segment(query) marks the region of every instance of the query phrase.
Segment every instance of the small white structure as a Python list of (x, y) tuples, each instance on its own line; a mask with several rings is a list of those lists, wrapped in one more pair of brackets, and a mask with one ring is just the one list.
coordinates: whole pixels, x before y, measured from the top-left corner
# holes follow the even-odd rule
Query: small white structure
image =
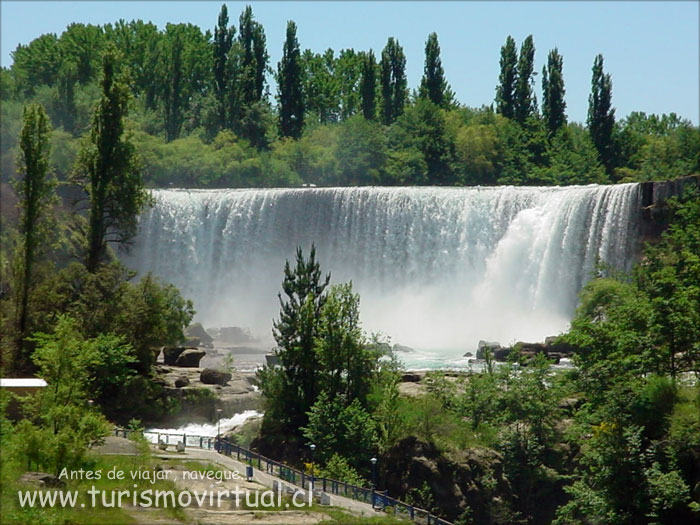
[(11, 392), (18, 395), (32, 394), (47, 386), (47, 382), (43, 379), (39, 378), (0, 378), (0, 388), (6, 388)]

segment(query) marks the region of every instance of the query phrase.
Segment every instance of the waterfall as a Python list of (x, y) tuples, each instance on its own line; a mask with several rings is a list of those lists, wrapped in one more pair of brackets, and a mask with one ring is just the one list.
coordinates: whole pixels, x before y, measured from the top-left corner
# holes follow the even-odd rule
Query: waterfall
[(194, 301), (198, 319), (206, 326), (246, 326), (259, 335), (270, 337), (271, 320), (279, 314), (278, 296), (285, 259), (293, 260), (298, 245), (307, 253), (314, 242), (323, 271), (332, 272), (332, 283), (351, 280), (360, 297), (363, 326), (368, 331), (378, 331), (407, 346), (437, 349), (473, 349), (481, 338), (506, 344), (521, 340), (539, 340), (565, 330), (574, 312), (578, 293), (599, 260), (621, 269), (628, 269), (638, 250), (641, 194), (639, 184), (561, 187), (477, 187), (464, 188), (400, 187), (202, 190), (153, 190), (155, 206), (142, 215), (134, 250), (124, 261), (140, 273), (150, 272), (180, 288), (184, 296)]

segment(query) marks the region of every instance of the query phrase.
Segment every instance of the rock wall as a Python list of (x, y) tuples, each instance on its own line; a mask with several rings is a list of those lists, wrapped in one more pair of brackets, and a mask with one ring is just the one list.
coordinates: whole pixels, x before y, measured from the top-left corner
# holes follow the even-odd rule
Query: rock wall
[(682, 195), (686, 190), (692, 187), (700, 188), (700, 175), (694, 175), (666, 181), (658, 181), (641, 183), (642, 203), (642, 241), (653, 241), (659, 238), (659, 237), (668, 224), (668, 216), (666, 202), (669, 198)]

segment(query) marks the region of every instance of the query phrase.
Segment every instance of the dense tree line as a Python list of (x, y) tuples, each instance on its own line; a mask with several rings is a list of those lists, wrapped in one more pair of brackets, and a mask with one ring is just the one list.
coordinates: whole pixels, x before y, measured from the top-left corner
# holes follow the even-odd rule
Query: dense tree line
[[(99, 99), (93, 113), (91, 125), (80, 139), (80, 147), (68, 180), (61, 181), (62, 189), (75, 196), (74, 207), (61, 206), (53, 167), (48, 116), (39, 103), (26, 106), (18, 144), (17, 173), (12, 181), (17, 197), (18, 220), (12, 221), (9, 213), (3, 216), (0, 276), (0, 361), (3, 375), (24, 376), (40, 371), (55, 380), (55, 389), (77, 394), (75, 399), (56, 400), (55, 413), (30, 412), (27, 422), (65, 428), (65, 440), (80, 423), (82, 407), (73, 405), (84, 401), (89, 394), (103, 412), (123, 423), (136, 413), (155, 418), (167, 411), (167, 401), (150, 374), (160, 345), (176, 343), (183, 339), (182, 331), (194, 314), (191, 303), (184, 300), (173, 286), (160, 283), (149, 275), (137, 283), (130, 282), (135, 275), (118, 262), (111, 247), (126, 248), (136, 229), (138, 215), (149, 204), (135, 147), (124, 127), (131, 95), (118, 53), (110, 43), (103, 48), (99, 68)], [(84, 376), (79, 385), (66, 375), (71, 367)], [(71, 416), (61, 415), (61, 402), (70, 404)], [(63, 364), (71, 351), (77, 363)]]
[[(99, 98), (98, 72), (103, 48), (116, 46), (132, 97), (131, 110), (126, 125), (143, 151), (143, 174), (148, 185), (209, 186), (291, 186), (307, 183), (320, 185), (399, 184), (493, 185), (498, 184), (565, 184), (646, 180), (679, 176), (699, 171), (700, 134), (696, 127), (674, 114), (658, 116), (634, 113), (619, 121), (615, 116), (611, 75), (603, 70), (603, 55), (594, 58), (587, 123), (567, 122), (564, 59), (556, 49), (551, 50), (542, 69), (541, 105), (535, 90), (535, 43), (531, 34), (519, 46), (510, 35), (502, 48), (494, 103), (475, 108), (456, 101), (441, 60), (437, 33), (429, 34), (425, 46), (424, 73), (419, 86), (412, 91), (406, 81), (406, 57), (400, 43), (391, 36), (382, 50), (328, 49), (320, 53), (302, 48), (303, 34), (292, 21), (288, 23), (282, 58), (275, 69), (270, 65), (265, 30), (247, 6), (234, 26), (225, 4), (210, 31), (188, 24), (169, 24), (163, 29), (141, 21), (120, 21), (102, 26), (72, 24), (59, 36), (46, 34), (14, 50), (12, 67), (1, 71), (2, 111), (2, 172), (5, 179), (13, 173), (23, 105), (29, 101), (43, 104), (55, 129), (50, 133), (58, 180), (66, 179), (79, 149), (78, 137), (89, 128), (92, 110)], [(350, 142), (356, 142), (351, 167), (344, 148)], [(270, 96), (269, 75), (275, 78), (276, 96)]]

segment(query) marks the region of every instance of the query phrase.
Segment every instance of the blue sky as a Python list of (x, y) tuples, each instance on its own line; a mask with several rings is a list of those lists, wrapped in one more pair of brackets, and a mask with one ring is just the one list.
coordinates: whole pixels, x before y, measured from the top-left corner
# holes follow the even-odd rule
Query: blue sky
[[(536, 70), (540, 73), (549, 49), (557, 46), (563, 57), (569, 119), (574, 121), (585, 122), (593, 59), (598, 52), (605, 56), (605, 69), (613, 78), (613, 103), (620, 118), (635, 110), (650, 113), (676, 112), (698, 124), (700, 91), (699, 80), (699, 3), (695, 1), (673, 2), (289, 2), (251, 2), (255, 16), (264, 25), (272, 64), (279, 61), (287, 19), (296, 21), (301, 46), (318, 52), (330, 47), (337, 51), (344, 48), (381, 50), (389, 36), (397, 37), (406, 52), (409, 87), (416, 88), (422, 75), (425, 39), (433, 30), (438, 34), (446, 76), (461, 102), (473, 107), (493, 102), (498, 73), (499, 50), (507, 35), (512, 35), (519, 45), (528, 34), (533, 34), (536, 50)], [(1, 59), (3, 67), (11, 64), (11, 51), (43, 33), (59, 33), (71, 22), (102, 24), (120, 19), (144, 19), (162, 27), (167, 23), (190, 22), (203, 28), (213, 29), (222, 2), (36, 2), (4, 1), (0, 4), (1, 26)], [(227, 2), (231, 20), (236, 22), (245, 2)], [(541, 96), (538, 74), (538, 101)]]

